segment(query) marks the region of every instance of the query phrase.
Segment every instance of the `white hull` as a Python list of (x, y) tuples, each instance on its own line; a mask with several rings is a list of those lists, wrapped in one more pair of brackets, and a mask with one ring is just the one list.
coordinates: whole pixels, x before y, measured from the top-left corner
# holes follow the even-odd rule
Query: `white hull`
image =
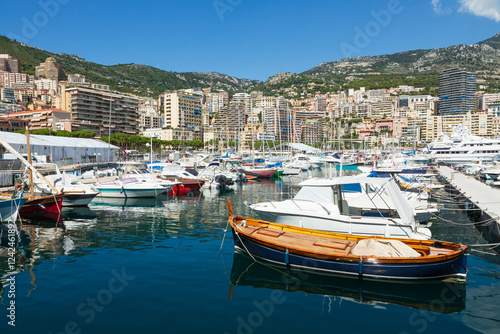
[(105, 198), (140, 198), (149, 197), (151, 198), (159, 196), (164, 191), (161, 189), (126, 189), (122, 191), (121, 189), (112, 189), (98, 188), (100, 192), (98, 196)]
[(62, 203), (63, 207), (74, 206), (86, 206), (98, 195), (97, 191), (96, 193), (86, 193), (78, 194), (64, 193)]
[(285, 212), (275, 212), (263, 211), (250, 206), (257, 213), (262, 220), (276, 222), (276, 223), (300, 227), (317, 230), (321, 230), (339, 233), (359, 235), (371, 235), (385, 237), (396, 238), (429, 239), (426, 228), (419, 228), (415, 234), (409, 226), (401, 225), (401, 222), (389, 222), (385, 219), (369, 218), (360, 217), (359, 219), (351, 219), (345, 215), (345, 219), (341, 216), (329, 217), (325, 215), (315, 212), (310, 215), (302, 213), (301, 215)]

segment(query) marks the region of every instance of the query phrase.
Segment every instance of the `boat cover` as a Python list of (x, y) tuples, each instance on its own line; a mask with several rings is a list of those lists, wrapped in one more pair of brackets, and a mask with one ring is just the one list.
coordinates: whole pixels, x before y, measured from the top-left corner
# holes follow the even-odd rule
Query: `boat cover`
[(420, 257), (420, 254), (407, 245), (402, 242), (398, 240), (384, 240), (373, 238), (360, 240), (353, 248), (351, 254), (358, 256), (392, 257)]

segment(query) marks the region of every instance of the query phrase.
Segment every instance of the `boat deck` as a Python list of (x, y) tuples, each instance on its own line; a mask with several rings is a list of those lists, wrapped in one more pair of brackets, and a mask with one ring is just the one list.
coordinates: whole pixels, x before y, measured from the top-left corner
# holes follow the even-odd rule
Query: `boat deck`
[(335, 241), (319, 238), (317, 236), (300, 234), (287, 231), (282, 231), (270, 228), (251, 226), (243, 227), (249, 235), (257, 234), (259, 239), (283, 246), (284, 247), (304, 249), (327, 255), (348, 255), (355, 244), (353, 241), (339, 239)]
[[(244, 233), (258, 239), (284, 248), (293, 249), (320, 254), (327, 257), (334, 256), (343, 256), (352, 257), (351, 251), (356, 245), (358, 241), (355, 237), (345, 235), (345, 239), (340, 235), (334, 238), (330, 237), (322, 237), (313, 233), (309, 234), (279, 229), (273, 226), (268, 227), (251, 224), (247, 224), (244, 226), (238, 224), (238, 229)], [(452, 249), (419, 244), (412, 240), (409, 246), (425, 257), (443, 255), (454, 253), (456, 250)]]

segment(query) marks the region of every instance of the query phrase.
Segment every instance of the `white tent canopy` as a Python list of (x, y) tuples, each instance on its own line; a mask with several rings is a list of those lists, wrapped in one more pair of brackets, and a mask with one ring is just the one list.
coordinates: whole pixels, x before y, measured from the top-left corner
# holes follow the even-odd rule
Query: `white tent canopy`
[(283, 151), (288, 150), (292, 147), (292, 150), (307, 153), (317, 154), (321, 153), (321, 150), (311, 146), (305, 144), (299, 143), (284, 143), (273, 148), (274, 151), (274, 149)]
[[(32, 156), (43, 156), (52, 157), (52, 161), (64, 164), (72, 164), (88, 162), (108, 162), (108, 150), (110, 161), (113, 161), (115, 155), (120, 148), (96, 139), (65, 137), (56, 136), (34, 135), (30, 135), (30, 143)], [(24, 134), (5, 132), (0, 132), (0, 137), (13, 147), (17, 151), (22, 154), (27, 154), (27, 139)]]

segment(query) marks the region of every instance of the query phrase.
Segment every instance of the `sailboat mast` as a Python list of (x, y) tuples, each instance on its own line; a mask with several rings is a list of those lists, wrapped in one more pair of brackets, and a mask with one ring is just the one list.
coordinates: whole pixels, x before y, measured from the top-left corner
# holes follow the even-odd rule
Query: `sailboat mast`
[(251, 140), (252, 148), (252, 166), (253, 168), (255, 163), (254, 152), (254, 121), (255, 121), (253, 113), (253, 107), (251, 104), (251, 119), (252, 117), (251, 126), (251, 136), (252, 142)]
[[(26, 128), (27, 146), (28, 163), (31, 165), (32, 164), (31, 155), (30, 144), (29, 135), (29, 131), (27, 126)], [(30, 191), (30, 199), (33, 199), (34, 197), (33, 184), (33, 177), (31, 169), (28, 168), (29, 173)]]

